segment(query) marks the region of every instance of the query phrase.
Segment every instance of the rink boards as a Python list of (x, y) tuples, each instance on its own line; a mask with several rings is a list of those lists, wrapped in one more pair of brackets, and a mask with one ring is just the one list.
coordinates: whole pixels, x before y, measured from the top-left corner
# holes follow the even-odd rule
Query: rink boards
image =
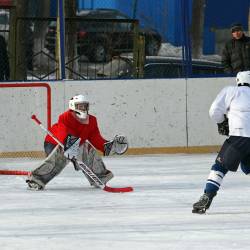
[[(52, 124), (57, 121), (58, 115), (68, 108), (68, 99), (77, 94), (87, 95), (90, 101), (90, 112), (98, 118), (100, 130), (105, 138), (110, 139), (117, 134), (127, 135), (130, 147), (128, 154), (159, 153), (171, 153), (190, 152), (201, 153), (217, 151), (218, 147), (225, 138), (217, 134), (216, 124), (210, 120), (208, 113), (209, 107), (219, 91), (223, 86), (236, 84), (234, 78), (196, 78), (192, 79), (170, 79), (126, 80), (80, 81), (69, 81), (47, 82), (51, 90), (51, 120)], [(8, 96), (8, 101), (1, 103), (1, 114), (10, 109), (14, 112), (18, 110), (17, 114), (6, 112), (6, 116), (2, 115), (0, 129), (5, 136), (0, 136), (1, 146), (0, 155), (18, 155), (23, 152), (30, 152), (36, 155), (41, 155), (44, 134), (30, 120), (31, 113), (37, 113), (47, 126), (47, 111), (45, 107), (47, 103), (47, 97), (44, 88), (32, 90), (25, 94), (19, 94), (17, 98), (10, 88), (4, 90), (4, 96)], [(0, 95), (3, 90), (0, 87)], [(12, 116), (15, 120), (10, 121)]]

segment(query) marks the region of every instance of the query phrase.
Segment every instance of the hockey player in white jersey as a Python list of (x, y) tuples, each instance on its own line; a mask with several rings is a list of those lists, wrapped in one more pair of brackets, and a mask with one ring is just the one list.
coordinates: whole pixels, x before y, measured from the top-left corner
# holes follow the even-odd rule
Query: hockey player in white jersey
[(218, 132), (223, 135), (229, 136), (224, 142), (217, 156), (214, 164), (213, 164), (205, 186), (204, 194), (200, 197), (199, 201), (193, 204), (193, 213), (205, 213), (210, 206), (213, 199), (216, 195), (221, 185), (224, 178), (228, 171), (236, 172), (239, 166), (246, 175), (250, 175), (250, 71), (242, 71), (237, 74), (236, 79), (237, 86), (229, 86), (222, 89), (215, 99), (210, 108), (209, 112), (210, 116), (218, 125)]

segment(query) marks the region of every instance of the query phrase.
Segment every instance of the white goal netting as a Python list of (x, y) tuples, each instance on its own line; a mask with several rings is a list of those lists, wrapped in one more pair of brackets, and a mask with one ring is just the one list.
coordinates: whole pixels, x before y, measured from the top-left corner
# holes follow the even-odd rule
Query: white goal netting
[(0, 98), (1, 102), (0, 109), (0, 158), (32, 158), (34, 159), (44, 157), (43, 148), (43, 142), (45, 135), (41, 129), (31, 118), (32, 114), (35, 114), (41, 121), (45, 127), (50, 126), (50, 108), (50, 89), (49, 85), (45, 83), (15, 84), (0, 84)]

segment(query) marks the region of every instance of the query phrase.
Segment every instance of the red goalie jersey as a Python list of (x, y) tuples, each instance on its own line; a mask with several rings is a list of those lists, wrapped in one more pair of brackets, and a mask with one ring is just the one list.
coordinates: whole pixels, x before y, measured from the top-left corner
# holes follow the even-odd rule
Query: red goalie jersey
[[(58, 121), (58, 123), (54, 124), (50, 130), (55, 136), (57, 138), (64, 144), (66, 138), (69, 134), (82, 139), (80, 144), (84, 143), (87, 139), (90, 143), (94, 145), (94, 147), (103, 152), (104, 152), (104, 145), (107, 141), (101, 135), (98, 126), (96, 117), (92, 115), (88, 115), (88, 119), (83, 123), (80, 122), (77, 118), (75, 114), (75, 113), (70, 110), (68, 110), (60, 115)], [(45, 141), (56, 145), (57, 144), (55, 140), (51, 137), (48, 134), (45, 139)]]

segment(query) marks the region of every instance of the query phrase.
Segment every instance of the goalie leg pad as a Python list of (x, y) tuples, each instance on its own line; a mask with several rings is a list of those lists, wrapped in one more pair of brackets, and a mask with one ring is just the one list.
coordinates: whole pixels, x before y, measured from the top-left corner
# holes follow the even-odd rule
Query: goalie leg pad
[(67, 159), (64, 157), (63, 152), (59, 145), (57, 145), (44, 161), (34, 170), (32, 171), (30, 176), (28, 177), (27, 182), (29, 181), (33, 181), (44, 187), (47, 183), (60, 173), (65, 167), (67, 164)]
[[(106, 184), (106, 182), (113, 178), (113, 175), (111, 171), (107, 170), (107, 169), (101, 157), (98, 153), (90, 144), (86, 143), (83, 144), (82, 158), (82, 162), (86, 164), (97, 176), (99, 178)], [(92, 186), (93, 185), (93, 181), (88, 177), (87, 178)]]

